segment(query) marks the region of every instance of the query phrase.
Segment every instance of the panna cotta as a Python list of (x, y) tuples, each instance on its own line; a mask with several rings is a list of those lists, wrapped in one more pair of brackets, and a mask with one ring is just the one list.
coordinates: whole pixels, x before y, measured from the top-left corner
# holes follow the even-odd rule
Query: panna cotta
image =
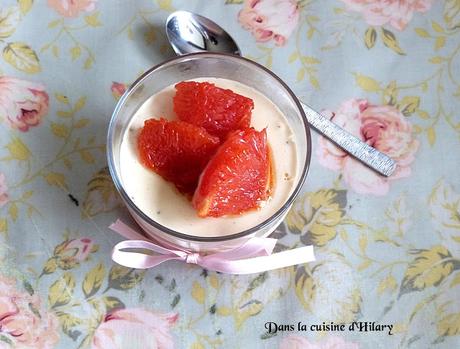
[(174, 85), (169, 86), (149, 98), (135, 113), (129, 123), (123, 136), (120, 151), (120, 167), (121, 181), (126, 192), (137, 207), (154, 221), (172, 230), (188, 235), (206, 237), (223, 236), (241, 232), (256, 226), (273, 216), (285, 203), (293, 191), (298, 179), (299, 174), (297, 170), (297, 146), (294, 133), (290, 127), (286, 118), (275, 104), (262, 94), (254, 89), (235, 81), (216, 78), (202, 78), (193, 80), (200, 82), (205, 81), (252, 99), (254, 103), (251, 126), (258, 130), (266, 128), (268, 141), (272, 151), (273, 169), (272, 173), (274, 185), (269, 199), (265, 201), (259, 209), (246, 212), (240, 215), (215, 218), (210, 217), (200, 218), (189, 199), (178, 191), (173, 183), (168, 182), (156, 173), (142, 164), (138, 152), (137, 142), (139, 133), (147, 119), (162, 117), (169, 120), (177, 119), (173, 109)]

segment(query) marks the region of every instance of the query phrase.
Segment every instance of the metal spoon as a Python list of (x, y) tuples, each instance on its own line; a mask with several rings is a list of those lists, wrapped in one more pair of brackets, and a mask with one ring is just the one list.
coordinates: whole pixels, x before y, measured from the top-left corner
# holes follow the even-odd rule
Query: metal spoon
[[(229, 53), (237, 55), (241, 55), (241, 51), (233, 38), (227, 32), (214, 22), (207, 18), (187, 11), (175, 11), (167, 18), (166, 25), (166, 33), (169, 41), (176, 54), (181, 55), (203, 51), (214, 52)], [(394, 171), (396, 167), (396, 162), (391, 158), (375, 149), (349, 133), (304, 103), (301, 103), (308, 120), (311, 125), (318, 131), (340, 147), (371, 168), (386, 176), (390, 176)]]

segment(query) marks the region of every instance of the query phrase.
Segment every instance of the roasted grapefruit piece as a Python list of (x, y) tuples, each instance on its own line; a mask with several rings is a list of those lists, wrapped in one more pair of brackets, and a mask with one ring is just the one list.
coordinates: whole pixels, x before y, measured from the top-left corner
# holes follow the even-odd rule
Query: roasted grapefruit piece
[(219, 139), (209, 134), (204, 128), (181, 121), (169, 121), (162, 118), (160, 119), (152, 119), (146, 120), (138, 138), (138, 149), (141, 161), (145, 166), (151, 169), (168, 181), (172, 182), (181, 193), (193, 195), (197, 185), (200, 174), (216, 151), (220, 143)]
[(174, 110), (179, 119), (205, 128), (211, 134), (218, 137), (223, 141), (229, 132), (240, 129), (249, 128), (251, 121), (251, 113), (254, 107), (252, 99), (239, 95), (228, 89), (220, 88), (211, 83), (206, 82), (184, 81), (175, 85), (176, 91), (173, 101), (174, 105)]
[(259, 132), (252, 128), (232, 132), (209, 162), (200, 177), (199, 183), (193, 197), (192, 203), (200, 217), (218, 217), (226, 215), (237, 215), (256, 208), (269, 197), (271, 186), (271, 157), (265, 129)]

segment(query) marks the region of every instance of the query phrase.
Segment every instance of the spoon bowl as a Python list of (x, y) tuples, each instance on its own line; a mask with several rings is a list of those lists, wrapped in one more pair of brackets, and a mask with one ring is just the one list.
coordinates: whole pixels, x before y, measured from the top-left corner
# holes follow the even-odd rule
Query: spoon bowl
[(236, 42), (228, 33), (215, 23), (207, 18), (202, 16), (185, 11), (175, 11), (167, 18), (166, 25), (166, 33), (169, 41), (174, 51), (179, 55), (206, 51), (210, 52), (229, 53), (236, 55), (241, 55), (240, 50)]

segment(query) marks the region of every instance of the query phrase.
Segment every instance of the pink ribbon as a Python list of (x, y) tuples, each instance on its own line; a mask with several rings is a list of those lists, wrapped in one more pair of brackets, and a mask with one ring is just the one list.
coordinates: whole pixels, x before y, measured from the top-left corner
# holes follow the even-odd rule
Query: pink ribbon
[[(239, 247), (227, 251), (204, 255), (196, 252), (177, 250), (166, 248), (152, 242), (119, 220), (108, 227), (128, 239), (119, 243), (112, 250), (112, 260), (121, 265), (132, 268), (144, 269), (151, 268), (169, 260), (177, 260), (192, 264), (196, 264), (206, 269), (231, 274), (248, 274), (261, 272), (309, 262), (315, 260), (313, 246), (303, 247), (272, 254), (277, 239), (253, 237)], [(134, 249), (140, 249), (155, 253), (155, 255), (139, 251), (131, 251)]]

